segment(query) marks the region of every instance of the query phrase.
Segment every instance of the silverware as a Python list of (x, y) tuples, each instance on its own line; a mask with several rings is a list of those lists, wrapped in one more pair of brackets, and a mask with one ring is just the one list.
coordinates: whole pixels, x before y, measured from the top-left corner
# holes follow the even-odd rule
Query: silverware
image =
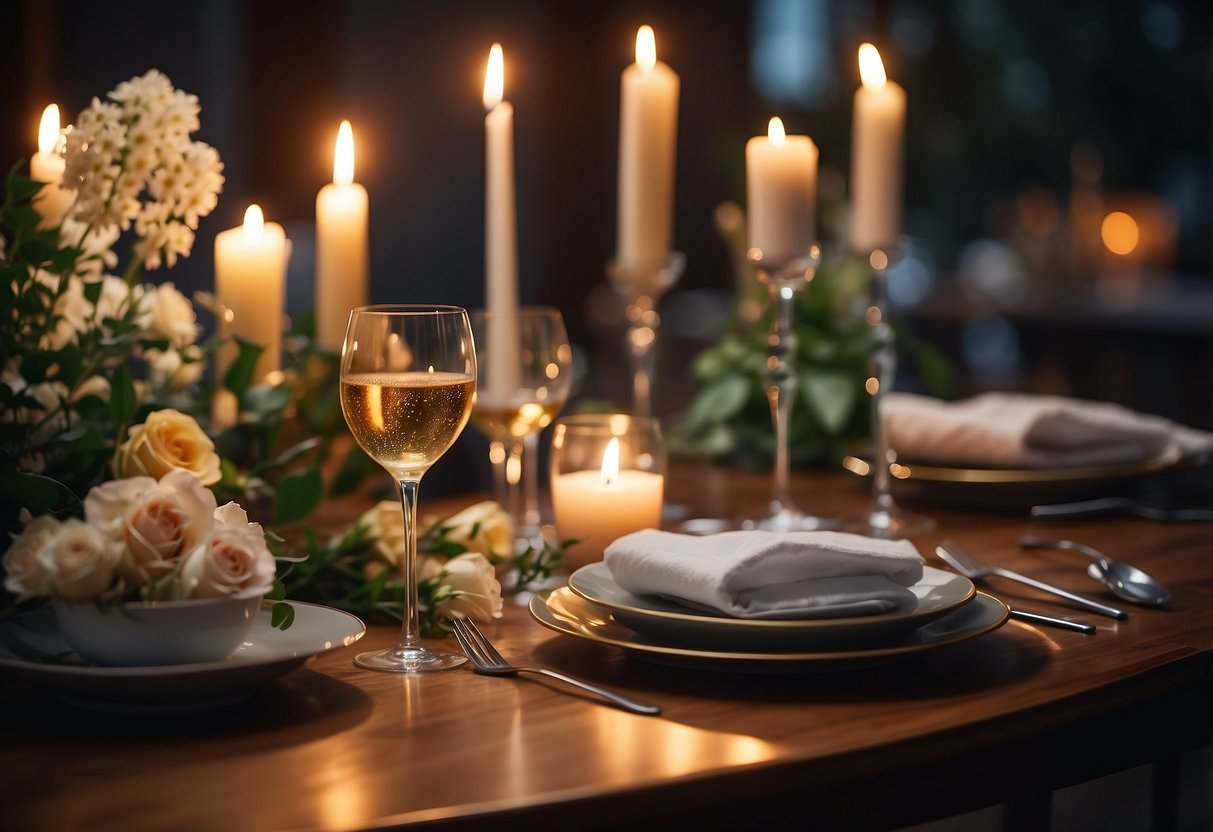
[(1052, 548), (1073, 551), (1094, 560), (1087, 571), (1090, 576), (1104, 584), (1114, 595), (1131, 602), (1152, 606), (1160, 606), (1170, 602), (1171, 594), (1163, 585), (1142, 570), (1128, 564), (1116, 561), (1094, 548), (1071, 540), (1029, 536), (1024, 536), (1019, 539), (1020, 546), (1027, 548)]
[(1130, 499), (1118, 497), (1110, 497), (1074, 502), (1032, 506), (1031, 516), (1039, 520), (1056, 520), (1095, 516), (1113, 513), (1123, 513), (1157, 521), (1186, 521), (1213, 522), (1213, 509), (1197, 508), (1164, 508)]
[(659, 715), (662, 707), (638, 700), (582, 680), (550, 669), (538, 667), (516, 666), (505, 660), (478, 628), (474, 621), (468, 618), (457, 618), (452, 621), (454, 633), (477, 673), (500, 676), (512, 676), (523, 672), (541, 675), (559, 680), (593, 694), (610, 703), (630, 712), (643, 715)]
[(1120, 609), (1106, 605), (1093, 599), (1006, 569), (988, 566), (978, 561), (970, 554), (953, 541), (940, 541), (936, 548), (936, 554), (962, 574), (973, 580), (980, 580), (993, 576), (1014, 580), (1044, 591), (1060, 596), (1090, 611), (1118, 619), (1127, 619), (1127, 613)]
[(1096, 626), (1064, 617), (1057, 617), (1031, 611), (1011, 607), (1010, 617), (1032, 623), (1048, 625), (1085, 634), (1092, 635), (1096, 633)]

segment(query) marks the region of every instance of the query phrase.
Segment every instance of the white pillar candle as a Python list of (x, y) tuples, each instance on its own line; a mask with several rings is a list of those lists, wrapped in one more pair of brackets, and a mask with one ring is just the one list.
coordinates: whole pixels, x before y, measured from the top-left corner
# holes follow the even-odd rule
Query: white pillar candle
[[(240, 338), (264, 347), (254, 373), (254, 383), (263, 382), (268, 374), (280, 368), (280, 350), (283, 326), (285, 280), (290, 248), (282, 226), (277, 223), (265, 222), (261, 208), (254, 204), (247, 208), (243, 226), (219, 232), (215, 240), (215, 286), (217, 299), (221, 306), (220, 335)], [(237, 352), (235, 345), (229, 345), (220, 357), (218, 370), (220, 381)]]
[(872, 44), (863, 44), (858, 51), (862, 83), (854, 98), (852, 164), (852, 189), (849, 236), (851, 249), (863, 253), (893, 245), (901, 232), (903, 163), (903, 142), (906, 106), (906, 96), (902, 87), (887, 79), (879, 53)]
[(486, 308), (491, 313), (487, 323), (487, 344), (484, 353), (487, 365), (480, 373), (477, 395), (480, 400), (502, 405), (514, 398), (520, 385), (520, 343), (518, 309), (518, 271), (515, 202), (512, 104), (503, 100), (504, 76), (503, 52), (500, 44), (492, 44), (486, 71), (483, 100), (487, 113), (485, 120), (486, 143)]
[(636, 40), (636, 61), (624, 69), (621, 80), (617, 224), (617, 259), (621, 264), (665, 263), (671, 250), (675, 164), (680, 78), (668, 65), (657, 60), (653, 29), (646, 25), (639, 28)]
[(75, 200), (76, 192), (60, 188), (66, 164), (60, 152), (60, 114), (57, 104), (50, 104), (43, 110), (38, 133), (38, 151), (30, 159), (30, 178), (46, 183), (34, 197), (33, 206), (43, 216), (38, 227), (44, 229), (58, 226)]
[(570, 567), (575, 568), (601, 559), (605, 548), (616, 539), (626, 534), (643, 529), (660, 527), (665, 477), (648, 471), (619, 469), (619, 440), (612, 437), (604, 454), (600, 471), (585, 470), (556, 475), (551, 480), (551, 493), (556, 524), (562, 538), (581, 540), (566, 553)]
[(781, 121), (778, 117), (770, 119), (767, 136), (752, 137), (746, 144), (746, 172), (749, 221), (749, 247), (754, 258), (760, 256), (764, 262), (777, 265), (797, 257), (804, 256), (816, 241), (816, 190), (818, 149), (808, 136), (786, 135)]
[(343, 342), (350, 309), (367, 304), (368, 234), (368, 196), (365, 188), (354, 181), (354, 149), (352, 129), (349, 121), (341, 121), (335, 146), (333, 182), (324, 186), (318, 194), (316, 204), (316, 270), (315, 315), (316, 341), (321, 347), (339, 351)]

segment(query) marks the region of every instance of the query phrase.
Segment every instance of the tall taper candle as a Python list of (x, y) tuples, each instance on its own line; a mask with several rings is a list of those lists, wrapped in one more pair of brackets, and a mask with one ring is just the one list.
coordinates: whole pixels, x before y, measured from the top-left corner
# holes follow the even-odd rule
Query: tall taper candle
[(674, 180), (680, 77), (666, 64), (657, 60), (653, 29), (646, 25), (638, 30), (636, 41), (636, 61), (624, 69), (621, 78), (617, 227), (617, 260), (624, 266), (646, 263), (665, 264), (671, 251), (674, 195)]
[(491, 48), (486, 71), (483, 101), (488, 112), (485, 119), (486, 147), (486, 309), (493, 314), (488, 321), (487, 367), (480, 373), (481, 382), (477, 392), (478, 398), (498, 404), (507, 403), (517, 392), (520, 382), (520, 339), (518, 327), (518, 271), (513, 140), (513, 106), (503, 99), (504, 83), (503, 47), (495, 43)]
[(354, 180), (354, 145), (350, 121), (341, 121), (335, 146), (333, 182), (324, 186), (318, 194), (316, 204), (316, 271), (315, 314), (316, 340), (321, 347), (339, 351), (343, 342), (350, 309), (367, 304), (368, 232), (368, 196), (365, 188)]
[(852, 250), (863, 253), (893, 245), (901, 232), (903, 165), (903, 144), (906, 104), (905, 91), (898, 84), (888, 80), (878, 51), (872, 44), (864, 43), (859, 49), (859, 63), (862, 82), (854, 97), (853, 133), (851, 184), (852, 188), (849, 240)]

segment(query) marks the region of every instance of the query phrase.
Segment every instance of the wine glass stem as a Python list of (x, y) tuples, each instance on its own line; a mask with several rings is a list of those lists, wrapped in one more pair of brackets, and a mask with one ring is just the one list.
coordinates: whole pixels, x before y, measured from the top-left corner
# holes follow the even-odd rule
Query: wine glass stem
[(420, 646), (420, 632), (418, 602), (417, 562), (418, 558), (417, 545), (417, 500), (420, 478), (412, 479), (400, 479), (398, 483), (404, 519), (405, 555), (403, 563), (403, 576), (405, 580), (405, 607), (403, 611), (402, 631), (398, 647), (402, 649), (411, 649)]
[(872, 327), (873, 347), (870, 362), (871, 408), (873, 446), (873, 510), (881, 511), (892, 507), (890, 472), (891, 459), (888, 439), (881, 414), (881, 404), (884, 396), (894, 382), (896, 367), (895, 335), (887, 319), (887, 275), (884, 269), (873, 269), (871, 284), (871, 305), (868, 311), (868, 319)]
[(538, 532), (541, 524), (541, 516), (539, 506), (538, 486), (539, 472), (538, 464), (539, 448), (539, 432), (534, 432), (524, 438), (524, 470), (523, 475), (524, 497), (524, 513), (522, 517), (523, 527), (528, 533)]
[(796, 290), (791, 285), (772, 281), (771, 287), (773, 315), (768, 344), (770, 348), (766, 386), (766, 393), (771, 409), (775, 433), (775, 455), (773, 508), (777, 511), (791, 506), (789, 479), (790, 412), (798, 381), (791, 361), (797, 349), (797, 339), (792, 322)]
[(629, 322), (628, 343), (633, 379), (633, 387), (634, 415), (646, 417), (651, 417), (651, 382), (654, 366), (654, 349), (660, 318), (656, 311), (654, 299), (644, 295), (639, 295), (629, 304), (628, 313)]
[(503, 506), (513, 519), (516, 531), (520, 531), (524, 522), (523, 509), (523, 491), (525, 487), (523, 473), (525, 445), (521, 439), (513, 439), (510, 444), (505, 464), (505, 477), (507, 488), (508, 502)]
[(506, 469), (507, 455), (505, 443), (492, 439), (489, 444), (489, 454), (492, 471), (494, 495), (498, 504), (508, 509), (509, 501), (509, 494), (506, 477)]

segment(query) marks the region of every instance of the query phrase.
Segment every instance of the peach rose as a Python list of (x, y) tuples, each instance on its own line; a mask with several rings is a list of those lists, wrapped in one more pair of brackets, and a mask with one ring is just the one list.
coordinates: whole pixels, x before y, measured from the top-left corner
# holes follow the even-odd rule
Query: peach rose
[(171, 408), (150, 413), (143, 425), (131, 427), (127, 441), (118, 448), (111, 464), (116, 477), (121, 478), (145, 475), (158, 479), (173, 470), (180, 469), (191, 472), (205, 485), (212, 485), (221, 479), (220, 459), (211, 440), (192, 417)]
[(263, 529), (260, 524), (247, 522), (247, 515), (237, 504), (230, 503), (214, 511), (214, 525), (209, 540), (193, 549), (186, 558), (181, 571), (183, 591), (186, 597), (220, 597), (247, 598), (264, 596), (272, 588), (276, 570), (276, 563), (265, 542)]
[(106, 592), (112, 585), (122, 554), (121, 545), (105, 534), (102, 529), (74, 517), (63, 522), (57, 531), (38, 552), (38, 560), (49, 576), (52, 594), (69, 601), (82, 601), (94, 599)]

